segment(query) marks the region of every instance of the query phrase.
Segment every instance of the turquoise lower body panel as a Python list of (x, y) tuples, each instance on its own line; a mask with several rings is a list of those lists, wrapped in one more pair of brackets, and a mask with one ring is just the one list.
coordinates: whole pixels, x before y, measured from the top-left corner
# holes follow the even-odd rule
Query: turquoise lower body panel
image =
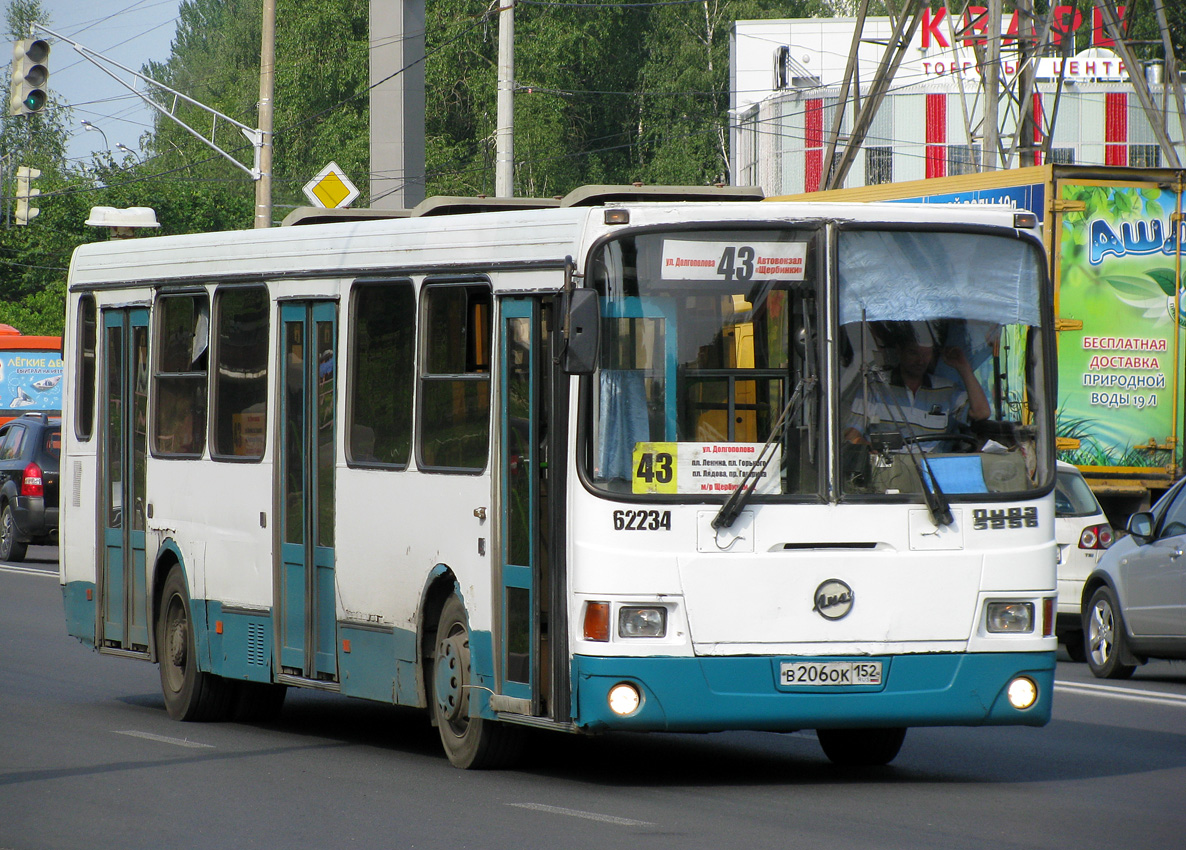
[(339, 622), (336, 627), (340, 638), (340, 650), (337, 661), (341, 691), (345, 695), (403, 705), (418, 705), (416, 634), (413, 630), (363, 627)]
[[(736, 730), (792, 731), (807, 728), (968, 725), (1045, 725), (1051, 716), (1056, 656), (1055, 652), (908, 655), (866, 658), (742, 657), (574, 657), (572, 667), (574, 722), (590, 732), (611, 730), (693, 732)], [(883, 664), (882, 685), (828, 688), (786, 687), (777, 683), (780, 661), (880, 660)], [(610, 688), (621, 682), (633, 683), (642, 695), (642, 703), (632, 716), (621, 717), (610, 711), (607, 698)], [(1032, 679), (1038, 689), (1038, 701), (1024, 712), (1011, 707), (1005, 695), (1009, 683), (1020, 674)]]
[(193, 625), (201, 669), (232, 679), (267, 683), (272, 681), (273, 632), (271, 613), (248, 613), (225, 609), (216, 601), (206, 601), (204, 606), (200, 600), (190, 604), (195, 621)]
[(84, 581), (75, 581), (68, 583), (62, 587), (65, 616), (68, 634), (77, 638), (85, 644), (94, 647), (96, 627), (96, 587), (94, 582)]

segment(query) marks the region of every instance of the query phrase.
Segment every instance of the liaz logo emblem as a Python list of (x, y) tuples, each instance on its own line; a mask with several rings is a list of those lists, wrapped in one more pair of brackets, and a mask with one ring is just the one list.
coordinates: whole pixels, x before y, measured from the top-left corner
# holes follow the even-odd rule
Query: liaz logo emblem
[(818, 586), (814, 594), (814, 606), (812, 610), (828, 620), (839, 620), (848, 615), (852, 609), (854, 602), (854, 593), (850, 586), (838, 579), (829, 579)]

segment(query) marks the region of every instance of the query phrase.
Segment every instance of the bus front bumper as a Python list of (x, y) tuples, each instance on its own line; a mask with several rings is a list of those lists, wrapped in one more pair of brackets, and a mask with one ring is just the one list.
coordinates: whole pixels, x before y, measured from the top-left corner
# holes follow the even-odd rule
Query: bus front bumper
[[(793, 731), (806, 728), (1012, 725), (1043, 726), (1050, 720), (1056, 659), (1054, 652), (903, 655), (868, 658), (708, 657), (573, 657), (573, 706), (576, 725), (587, 732), (620, 731), (700, 732), (734, 730)], [(845, 686), (786, 686), (779, 683), (780, 663), (787, 661), (882, 661), (881, 685)], [(636, 710), (623, 716), (610, 708), (610, 690), (625, 682), (641, 696)], [(1022, 711), (1011, 706), (1006, 690), (1020, 676), (1036, 685), (1037, 700)]]

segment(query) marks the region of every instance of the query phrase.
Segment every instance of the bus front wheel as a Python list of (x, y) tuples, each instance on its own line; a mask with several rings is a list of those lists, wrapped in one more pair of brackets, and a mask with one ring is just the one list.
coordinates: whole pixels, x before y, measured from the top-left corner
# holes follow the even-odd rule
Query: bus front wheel
[(502, 768), (515, 760), (521, 748), (521, 730), (500, 722), (470, 714), (471, 671), (470, 638), (464, 607), (456, 595), (448, 599), (441, 612), (432, 662), (432, 711), (446, 754), (453, 765), (463, 769)]
[(817, 734), (822, 749), (832, 763), (847, 767), (866, 767), (887, 765), (898, 755), (906, 734), (906, 728), (882, 728), (818, 729)]
[(227, 719), (234, 705), (234, 683), (198, 669), (194, 632), (189, 597), (183, 573), (179, 567), (173, 566), (165, 580), (157, 624), (157, 646), (161, 684), (167, 712), (172, 719), (184, 721), (214, 721)]

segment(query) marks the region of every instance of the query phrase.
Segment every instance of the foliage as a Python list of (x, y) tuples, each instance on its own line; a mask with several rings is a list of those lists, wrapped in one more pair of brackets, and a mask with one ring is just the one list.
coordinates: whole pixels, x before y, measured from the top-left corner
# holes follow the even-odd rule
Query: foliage
[[(306, 203), (301, 192), (303, 185), (332, 158), (365, 189), (369, 163), (368, 126), (368, 0), (277, 0), (273, 130), (273, 203), (280, 208)], [(261, 20), (261, 0), (182, 0), (171, 57), (164, 63), (149, 63), (144, 72), (149, 77), (249, 127), (259, 127)], [(187, 177), (224, 182), (233, 192), (251, 194), (250, 177), (168, 118), (157, 117), (155, 129), (141, 141), (161, 170), (181, 168)], [(252, 146), (233, 125), (223, 122), (211, 140), (245, 166), (254, 166)], [(210, 116), (192, 106), (184, 106), (176, 113), (192, 127), (210, 128)], [(250, 226), (250, 217), (240, 226)]]
[(732, 25), (738, 19), (789, 18), (828, 14), (830, 10), (822, 3), (800, 0), (788, 3), (769, 0), (705, 0), (701, 3), (657, 6), (649, 12), (644, 59), (640, 69), (639, 100), (639, 162), (642, 167), (640, 178), (652, 184), (703, 184), (728, 180), (729, 44)]
[[(821, 0), (703, 0), (679, 4), (641, 5), (626, 1), (613, 3), (520, 2), (515, 11), (515, 153), (517, 194), (532, 196), (560, 195), (586, 183), (711, 183), (727, 176), (728, 49), (731, 26), (738, 17), (793, 17), (828, 11)], [(456, 194), (492, 191), (497, 63), (497, 21), (472, 0), (437, 0), (429, 4), (426, 75), (429, 193)]]

